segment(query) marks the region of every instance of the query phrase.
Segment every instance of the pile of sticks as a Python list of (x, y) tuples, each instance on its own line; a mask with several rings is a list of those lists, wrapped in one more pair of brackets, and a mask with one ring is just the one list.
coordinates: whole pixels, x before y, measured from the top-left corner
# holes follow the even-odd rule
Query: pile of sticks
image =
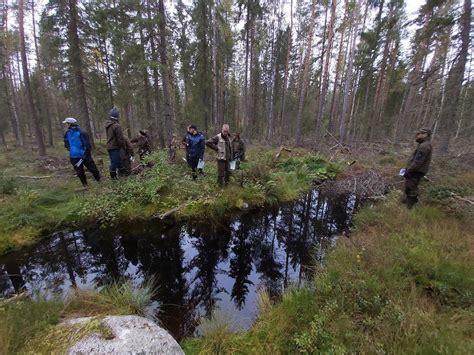
[(385, 195), (388, 191), (389, 185), (385, 178), (376, 170), (370, 170), (363, 173), (352, 175), (340, 180), (331, 181), (327, 181), (322, 185), (321, 189), (327, 194), (341, 195), (348, 194), (353, 194), (362, 199), (375, 198)]

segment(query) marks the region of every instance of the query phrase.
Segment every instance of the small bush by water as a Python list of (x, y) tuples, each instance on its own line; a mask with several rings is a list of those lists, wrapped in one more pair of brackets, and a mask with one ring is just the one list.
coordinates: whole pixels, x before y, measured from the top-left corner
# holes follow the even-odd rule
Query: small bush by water
[(220, 327), (219, 336), (208, 335), (183, 342), (187, 353), (213, 353), (216, 348), (222, 353), (442, 353), (450, 354), (474, 352), (474, 263), (472, 257), (472, 223), (468, 226), (459, 218), (445, 212), (438, 207), (422, 205), (410, 211), (399, 204), (397, 194), (392, 194), (388, 200), (373, 208), (367, 207), (358, 213), (354, 235), (349, 239), (339, 240), (337, 247), (328, 257), (326, 267), (315, 277), (314, 282), (299, 290), (291, 289), (284, 296), (282, 301), (269, 307), (263, 307), (254, 325), (249, 331), (223, 334)]

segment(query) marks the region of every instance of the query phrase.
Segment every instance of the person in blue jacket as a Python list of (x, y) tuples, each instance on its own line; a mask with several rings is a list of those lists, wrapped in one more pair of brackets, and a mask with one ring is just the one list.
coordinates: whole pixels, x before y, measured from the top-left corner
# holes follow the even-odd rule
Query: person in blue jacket
[[(192, 170), (192, 177), (194, 181), (197, 177), (197, 168), (199, 161), (203, 159), (205, 147), (205, 139), (202, 133), (197, 131), (197, 126), (193, 125), (188, 126), (188, 131), (183, 140), (183, 142), (186, 148), (186, 159), (189, 166)], [(204, 176), (202, 169), (199, 169), (199, 173)]]
[(72, 118), (67, 118), (62, 122), (69, 125), (64, 137), (64, 142), (65, 146), (69, 152), (70, 161), (80, 180), (83, 186), (87, 188), (87, 179), (85, 173), (84, 166), (91, 172), (96, 181), (100, 181), (101, 177), (98, 169), (91, 155), (91, 146), (88, 134), (80, 129), (76, 119)]

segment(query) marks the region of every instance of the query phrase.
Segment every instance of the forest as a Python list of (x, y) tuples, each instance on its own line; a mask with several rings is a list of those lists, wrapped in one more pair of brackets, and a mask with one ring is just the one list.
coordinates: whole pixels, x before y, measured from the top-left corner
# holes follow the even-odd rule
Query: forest
[[(470, 354), (474, 353), (474, 132), (473, 37), (472, 0), (0, 0), (0, 354), (42, 353), (311, 354)], [(120, 344), (124, 330), (112, 327), (112, 318), (126, 327), (127, 341)]]
[(33, 148), (41, 156), (62, 137), (64, 127), (59, 123), (66, 117), (76, 117), (94, 140), (100, 142), (104, 136), (104, 121), (113, 105), (122, 109), (123, 125), (132, 136), (140, 129), (149, 129), (158, 146), (166, 147), (174, 133), (182, 133), (188, 124), (196, 124), (203, 133), (211, 134), (224, 123), (230, 124), (232, 132), (241, 132), (249, 142), (269, 143), (282, 142), (318, 149), (323, 142), (357, 145), (361, 142), (391, 142), (395, 144), (411, 139), (413, 131), (422, 126), (431, 127), (442, 152), (447, 152), (452, 142), (468, 142), (473, 135), (473, 109), (471, 0), (428, 0), (420, 3), (414, 14), (407, 14), (407, 3), (402, 0), (306, 0), (267, 1), (196, 0), (192, 2), (155, 0), (99, 1), (11, 1), (3, 0), (1, 4), (1, 105), (0, 137), (4, 145)]

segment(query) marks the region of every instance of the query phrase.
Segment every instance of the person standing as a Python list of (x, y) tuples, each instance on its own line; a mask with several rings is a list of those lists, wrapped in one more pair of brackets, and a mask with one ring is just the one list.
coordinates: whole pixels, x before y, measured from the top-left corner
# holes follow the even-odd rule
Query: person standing
[(224, 124), (220, 133), (206, 141), (206, 145), (213, 150), (217, 152), (217, 173), (218, 175), (217, 180), (218, 184), (222, 186), (228, 183), (230, 179), (230, 161), (232, 160), (233, 156), (232, 146), (230, 138), (229, 126), (228, 124)]
[(242, 141), (240, 137), (240, 133), (236, 133), (232, 140), (233, 160), (237, 161), (236, 162), (236, 169), (240, 169), (240, 162), (245, 160), (245, 145), (243, 141)]
[(145, 130), (140, 130), (138, 136), (134, 138), (129, 142), (136, 144), (137, 144), (138, 149), (138, 153), (141, 161), (143, 160), (145, 156), (151, 153), (151, 146), (150, 137), (147, 131)]
[(67, 150), (69, 151), (70, 161), (81, 182), (84, 187), (88, 185), (85, 173), (84, 166), (91, 172), (96, 181), (100, 182), (101, 177), (98, 169), (91, 155), (91, 146), (88, 134), (80, 129), (76, 119), (69, 117), (62, 122), (69, 125), (64, 137), (64, 143)]
[(407, 206), (408, 208), (412, 208), (418, 201), (418, 185), (420, 181), (425, 175), (428, 172), (432, 155), (432, 150), (431, 137), (432, 131), (428, 128), (420, 128), (416, 134), (416, 141), (418, 146), (409, 159), (406, 167), (404, 176), (405, 180), (405, 193), (406, 197), (403, 201)]
[(125, 135), (124, 136), (125, 149), (121, 149), (121, 153), (122, 165), (124, 170), (124, 174), (125, 176), (129, 176), (131, 174), (132, 170), (132, 157), (134, 156), (134, 152), (133, 147), (129, 138)]
[[(203, 134), (197, 130), (197, 126), (191, 124), (188, 128), (188, 132), (183, 139), (183, 141), (186, 147), (186, 160), (189, 166), (192, 170), (192, 177), (194, 181), (197, 177), (197, 168), (200, 160), (203, 160), (205, 147), (205, 140)], [(202, 169), (199, 169), (199, 173), (203, 175)]]
[(121, 149), (126, 149), (125, 146), (124, 136), (120, 125), (118, 121), (119, 119), (119, 110), (114, 107), (110, 112), (109, 119), (107, 120), (106, 127), (107, 144), (106, 145), (108, 152), (110, 160), (110, 176), (113, 180), (118, 179), (118, 176), (122, 176), (126, 175), (125, 171), (122, 164)]

